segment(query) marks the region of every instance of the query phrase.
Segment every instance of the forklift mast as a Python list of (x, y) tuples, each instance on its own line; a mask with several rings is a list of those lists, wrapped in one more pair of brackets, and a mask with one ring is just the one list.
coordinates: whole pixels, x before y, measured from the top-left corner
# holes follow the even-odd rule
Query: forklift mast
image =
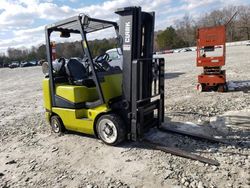
[[(123, 53), (123, 71), (124, 75), (123, 80), (123, 86), (124, 96), (127, 101), (131, 102), (133, 94), (131, 89), (133, 80), (131, 79), (132, 73), (132, 61), (134, 60), (147, 58), (152, 60), (153, 54), (153, 48), (154, 26), (154, 12), (150, 13), (142, 12), (140, 7), (128, 7), (119, 9), (115, 12), (120, 15), (119, 31), (123, 39), (123, 47), (122, 45)], [(151, 73), (152, 68), (151, 64), (151, 60), (147, 60), (143, 65), (143, 76), (144, 86), (143, 93), (140, 93), (140, 97), (149, 97), (150, 93), (149, 83), (151, 79), (152, 74)]]
[[(164, 92), (164, 59), (153, 59), (154, 24), (155, 16), (154, 12), (143, 12), (140, 7), (127, 7), (116, 10), (116, 12), (119, 16), (119, 33), (123, 39), (122, 52), (123, 50), (123, 79), (122, 86), (123, 102), (127, 105), (124, 105), (124, 112), (128, 116), (124, 118), (127, 119), (127, 124), (130, 125), (130, 139), (135, 141), (143, 137), (143, 133), (150, 128), (154, 126), (159, 126), (163, 120)], [(157, 118), (153, 117), (156, 112)]]

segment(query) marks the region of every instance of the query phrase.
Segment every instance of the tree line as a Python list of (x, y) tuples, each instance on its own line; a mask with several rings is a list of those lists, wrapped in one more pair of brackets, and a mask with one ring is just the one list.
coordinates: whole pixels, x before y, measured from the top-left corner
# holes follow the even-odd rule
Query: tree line
[[(44, 44), (37, 47), (37, 48), (33, 46), (31, 49), (25, 49), (8, 48), (7, 51), (7, 56), (3, 54), (0, 54), (0, 67), (4, 65), (4, 64), (8, 64), (14, 61), (22, 62), (23, 61), (38, 61), (43, 59), (46, 60), (47, 58), (46, 50), (46, 46)], [(83, 49), (80, 42), (76, 41), (77, 42), (70, 42), (60, 43), (56, 44), (56, 53), (57, 57), (63, 57), (67, 58), (74, 57), (79, 57), (83, 58)], [(89, 41), (89, 47), (93, 57), (95, 57), (98, 55), (105, 53), (108, 49), (115, 48), (116, 44), (116, 40), (114, 39), (104, 39), (102, 40), (97, 40)]]
[[(196, 46), (196, 34), (197, 28), (205, 27), (209, 27), (227, 24), (226, 29), (226, 34), (227, 42), (239, 41), (244, 40), (250, 40), (250, 5), (246, 6), (228, 6), (220, 10), (215, 10), (209, 13), (202, 15), (198, 18), (194, 19), (191, 15), (187, 14), (182, 18), (178, 20), (176, 20), (173, 26), (167, 27), (164, 31), (159, 31), (155, 41), (156, 41), (155, 48), (157, 50), (164, 50), (185, 47), (192, 46)], [(227, 23), (233, 16), (237, 12), (236, 16), (231, 20), (228, 24)]]
[[(220, 10), (215, 10), (211, 12), (203, 14), (199, 18), (195, 19), (191, 15), (187, 14), (182, 18), (175, 21), (173, 25), (161, 31), (155, 32), (154, 49), (155, 51), (179, 48), (191, 46), (195, 46), (196, 42), (196, 34), (197, 28), (214, 26), (226, 24), (234, 14), (236, 12), (238, 12), (237, 16), (227, 25), (227, 42), (245, 40), (250, 40), (250, 5), (247, 6), (229, 6), (224, 8)], [(38, 47), (34, 47), (34, 46), (30, 49), (24, 49), (8, 48), (7, 55), (3, 54), (0, 54), (0, 67), (5, 63), (9, 63), (12, 61), (28, 61), (35, 60), (46, 59), (46, 48), (44, 44)], [(82, 47), (80, 42), (68, 42), (66, 43), (60, 43), (56, 45), (57, 53), (57, 57), (63, 57), (67, 58), (72, 57), (82, 57)], [(97, 40), (89, 41), (89, 45), (93, 56), (94, 57), (103, 53), (107, 50), (115, 47), (116, 43), (115, 39), (104, 39), (102, 40)]]

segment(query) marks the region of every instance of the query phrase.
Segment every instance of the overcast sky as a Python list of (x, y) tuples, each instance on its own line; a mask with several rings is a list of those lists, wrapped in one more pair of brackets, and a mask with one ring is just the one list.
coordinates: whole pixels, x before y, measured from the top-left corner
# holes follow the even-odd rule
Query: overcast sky
[(0, 0), (0, 52), (5, 52), (8, 47), (23, 47), (21, 46), (29, 47), (33, 45), (35, 46), (44, 43), (44, 26), (67, 17), (81, 13), (85, 13), (92, 17), (117, 21), (119, 17), (113, 12), (118, 8), (129, 6), (142, 6), (143, 10), (148, 11), (156, 11), (156, 23), (155, 28), (156, 30), (163, 29), (173, 24), (176, 19), (183, 17), (187, 13), (195, 17), (199, 16), (199, 15), (212, 10), (222, 8), (228, 5), (237, 5), (250, 4), (250, 0)]

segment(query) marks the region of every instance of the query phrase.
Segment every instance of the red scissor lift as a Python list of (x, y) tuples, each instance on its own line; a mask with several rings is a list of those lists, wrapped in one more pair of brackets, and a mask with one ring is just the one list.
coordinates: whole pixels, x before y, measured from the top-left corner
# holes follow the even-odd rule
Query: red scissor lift
[(221, 69), (225, 64), (225, 53), (226, 47), (225, 49), (226, 35), (226, 26), (217, 26), (215, 27), (199, 28), (197, 34), (197, 67), (203, 67), (203, 73), (198, 76), (197, 90), (202, 91), (216, 91), (222, 92), (227, 91), (226, 76), (226, 71)]

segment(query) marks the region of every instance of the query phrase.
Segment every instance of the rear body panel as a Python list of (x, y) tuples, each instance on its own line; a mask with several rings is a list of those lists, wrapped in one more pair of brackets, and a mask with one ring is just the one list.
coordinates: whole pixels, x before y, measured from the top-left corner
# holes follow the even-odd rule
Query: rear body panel
[(99, 114), (103, 113), (107, 113), (109, 110), (107, 106), (106, 105), (102, 105), (93, 109), (72, 109), (58, 108), (54, 107), (52, 108), (52, 112), (58, 115), (62, 120), (64, 125), (67, 130), (75, 131), (83, 133), (88, 134), (94, 135), (94, 125), (95, 119)]
[(49, 78), (44, 78), (42, 84), (43, 92), (43, 96), (44, 106), (47, 111), (51, 111), (52, 106), (51, 102), (51, 98), (50, 95), (51, 97), (50, 87)]
[[(75, 103), (90, 102), (94, 101), (98, 99), (98, 95), (96, 87), (88, 87), (84, 86), (70, 85), (67, 83), (63, 83), (61, 84), (57, 84), (56, 87), (55, 92), (56, 90), (56, 95), (68, 100), (69, 101)], [(122, 92), (121, 90), (122, 80), (122, 74), (114, 74), (110, 75), (105, 75), (104, 78), (103, 82), (100, 83), (103, 92), (104, 98), (104, 99), (107, 103), (110, 99), (120, 96), (121, 96)]]
[[(51, 102), (50, 93), (49, 78), (45, 78), (43, 81), (43, 88), (44, 106), (46, 110), (46, 117), (47, 121), (51, 121), (50, 120), (51, 115), (55, 114), (59, 116), (62, 120), (64, 125), (67, 130), (75, 131), (87, 134), (94, 135), (94, 124), (97, 116), (104, 113), (108, 113), (110, 110), (108, 103), (113, 98), (121, 96), (122, 91), (121, 90), (122, 74), (113, 74), (109, 75), (105, 75), (103, 81), (101, 85), (106, 103), (93, 108), (87, 109), (89, 108), (74, 109), (58, 107), (58, 106), (53, 107)], [(89, 87), (83, 86), (70, 85), (67, 83), (56, 84), (55, 94), (60, 97), (72, 103), (79, 103), (90, 102), (98, 99), (98, 95), (97, 91), (95, 87), (87, 88)]]
[(208, 86), (214, 86), (218, 84), (225, 84), (226, 80), (226, 76), (222, 74), (220, 75), (202, 75), (204, 74), (198, 76), (198, 82), (202, 84), (206, 84)]
[(225, 64), (225, 57), (200, 57), (198, 58), (197, 59), (197, 67), (217, 67), (224, 66)]
[(89, 88), (85, 86), (82, 86), (70, 85), (66, 83), (64, 84), (60, 84), (56, 85), (56, 95), (57, 95), (72, 102), (77, 103), (90, 101), (90, 102), (94, 101), (98, 99), (98, 95), (95, 87)]

